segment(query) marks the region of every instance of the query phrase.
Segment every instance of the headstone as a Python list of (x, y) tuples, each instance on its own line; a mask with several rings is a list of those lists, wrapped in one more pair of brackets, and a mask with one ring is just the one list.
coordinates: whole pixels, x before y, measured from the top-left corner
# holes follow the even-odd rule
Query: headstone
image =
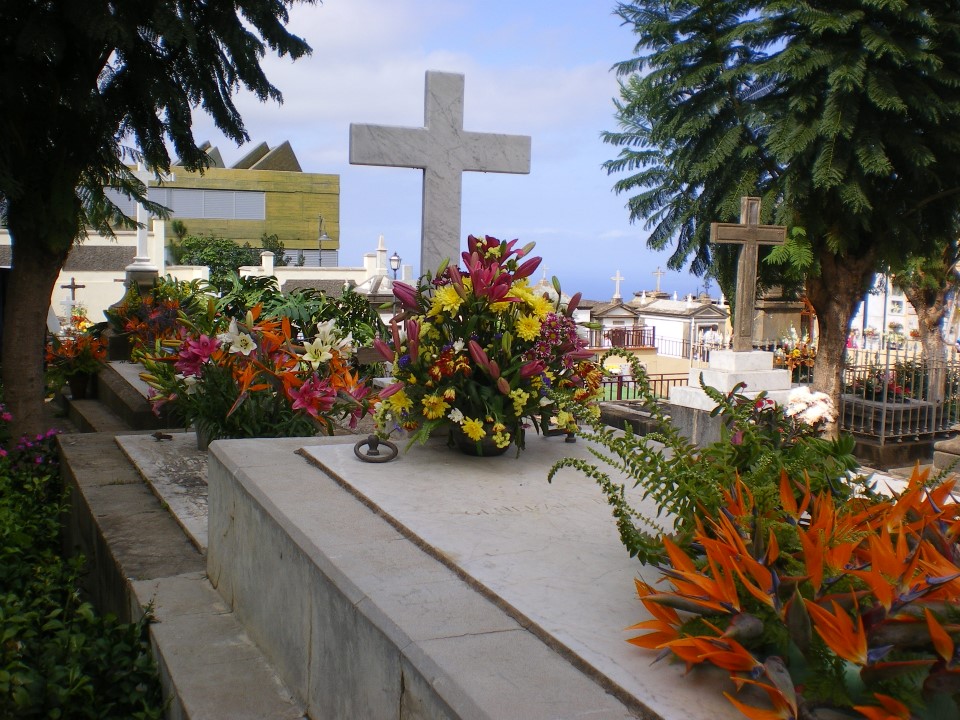
[(738, 265), (737, 300), (732, 350), (711, 350), (708, 368), (690, 368), (687, 386), (671, 388), (669, 397), (671, 421), (695, 444), (704, 445), (719, 439), (720, 420), (710, 415), (716, 404), (701, 387), (701, 377), (705, 386), (727, 393), (743, 382), (745, 386), (741, 393), (752, 398), (765, 391), (767, 397), (781, 404), (787, 401), (792, 386), (790, 370), (773, 368), (773, 353), (753, 350), (752, 343), (756, 285), (757, 251), (760, 244), (783, 244), (785, 237), (784, 226), (759, 225), (760, 198), (744, 197), (741, 203), (741, 223), (712, 223), (711, 242), (743, 244)]
[(423, 197), (420, 273), (436, 270), (445, 258), (455, 262), (460, 249), (462, 173), (468, 171), (511, 173), (530, 173), (531, 137), (473, 132), (463, 130), (464, 104), (464, 75), (429, 71), (426, 75), (424, 127), (416, 128), (351, 124), (349, 158), (351, 164), (419, 168), (423, 169)]
[(655, 291), (658, 295), (661, 291), (660, 287), (662, 278), (666, 273), (658, 266), (657, 270), (652, 273), (656, 279), (656, 284)]
[(744, 196), (741, 200), (740, 223), (711, 223), (711, 243), (742, 245), (739, 258), (736, 294), (736, 309), (734, 321), (733, 350), (739, 352), (748, 352), (753, 350), (753, 312), (756, 302), (756, 291), (758, 252), (759, 245), (778, 245), (784, 243), (786, 230), (784, 226), (759, 224), (761, 198)]

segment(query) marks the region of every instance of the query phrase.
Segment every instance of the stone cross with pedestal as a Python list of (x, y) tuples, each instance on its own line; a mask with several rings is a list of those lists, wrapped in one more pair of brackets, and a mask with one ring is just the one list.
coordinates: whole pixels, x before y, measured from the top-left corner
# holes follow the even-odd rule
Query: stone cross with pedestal
[(530, 172), (531, 137), (472, 132), (463, 130), (464, 104), (464, 75), (429, 71), (426, 75), (424, 127), (414, 128), (359, 124), (350, 124), (349, 160), (351, 164), (419, 168), (423, 170), (423, 198), (420, 272), (435, 271), (445, 259), (456, 262), (460, 250), (462, 172), (473, 171), (526, 174)]
[(759, 245), (779, 245), (784, 243), (786, 228), (783, 226), (759, 224), (761, 199), (756, 197), (742, 197), (741, 203), (740, 223), (711, 223), (710, 242), (718, 244), (737, 244), (742, 245), (739, 256), (736, 292), (736, 309), (734, 321), (733, 350), (739, 352), (753, 351), (753, 325), (757, 278), (758, 252)]
[(752, 398), (765, 391), (767, 397), (781, 404), (786, 403), (792, 386), (790, 370), (773, 369), (773, 352), (753, 350), (752, 339), (756, 289), (758, 246), (781, 244), (785, 241), (785, 227), (759, 224), (761, 198), (742, 197), (740, 223), (712, 223), (711, 228), (711, 241), (717, 243), (734, 243), (743, 245), (739, 258), (733, 344), (733, 350), (712, 350), (707, 368), (691, 368), (687, 386), (671, 388), (669, 399), (671, 420), (684, 435), (700, 446), (719, 439), (719, 419), (709, 416), (716, 404), (701, 387), (701, 377), (704, 384), (726, 394), (743, 382), (742, 394)]

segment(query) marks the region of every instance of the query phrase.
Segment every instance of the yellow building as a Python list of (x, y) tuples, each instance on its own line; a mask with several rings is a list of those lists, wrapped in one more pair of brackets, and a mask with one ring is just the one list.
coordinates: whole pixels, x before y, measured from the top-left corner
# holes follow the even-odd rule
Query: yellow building
[[(262, 234), (277, 235), (288, 253), (295, 257), (302, 250), (307, 265), (337, 266), (340, 235), (339, 216), (339, 175), (303, 173), (288, 141), (272, 149), (262, 142), (231, 167), (225, 167), (218, 149), (206, 142), (202, 147), (210, 157), (211, 165), (203, 173), (187, 171), (176, 163), (171, 169), (173, 178), (157, 186), (150, 181), (149, 198), (169, 208), (172, 216), (163, 223), (167, 239), (176, 237), (171, 226), (174, 220), (183, 221), (190, 235), (216, 235), (259, 248)], [(135, 204), (118, 195), (114, 200), (130, 217), (135, 217)]]

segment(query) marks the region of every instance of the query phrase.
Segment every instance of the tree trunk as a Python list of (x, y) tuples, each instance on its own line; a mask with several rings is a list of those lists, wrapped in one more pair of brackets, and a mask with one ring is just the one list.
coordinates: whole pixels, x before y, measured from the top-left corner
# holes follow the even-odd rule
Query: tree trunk
[(943, 337), (941, 324), (946, 311), (946, 295), (949, 288), (945, 284), (935, 289), (925, 289), (914, 286), (901, 287), (911, 306), (915, 309), (918, 319), (918, 326), (923, 353), (927, 384), (925, 399), (940, 407), (944, 399), (946, 380), (946, 344)]
[(870, 285), (874, 271), (874, 259), (871, 251), (864, 257), (843, 257), (826, 253), (820, 257), (820, 275), (807, 279), (807, 295), (817, 314), (819, 329), (817, 352), (815, 364), (813, 390), (825, 393), (830, 397), (838, 417), (837, 422), (828, 425), (824, 431), (827, 436), (836, 437), (838, 433), (841, 394), (843, 390), (843, 372), (849, 324), (857, 305)]
[[(23, 435), (35, 435), (48, 429), (43, 417), (44, 389), (43, 365), (47, 326), (47, 314), (53, 289), (77, 232), (79, 207), (74, 190), (75, 183), (67, 176), (59, 185), (57, 196), (62, 202), (46, 204), (38, 208), (29, 203), (9, 202), (7, 218), (13, 243), (13, 262), (3, 315), (3, 345), (0, 349), (0, 358), (2, 362), (3, 400), (13, 418), (10, 424), (11, 438), (14, 442)], [(54, 189), (55, 182), (52, 177), (44, 190)]]

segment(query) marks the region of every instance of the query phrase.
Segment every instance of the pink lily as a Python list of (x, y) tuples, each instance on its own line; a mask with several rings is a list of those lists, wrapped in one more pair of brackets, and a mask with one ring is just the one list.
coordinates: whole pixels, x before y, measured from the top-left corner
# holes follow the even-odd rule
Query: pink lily
[(546, 367), (544, 360), (533, 360), (520, 367), (519, 373), (520, 379), (526, 379), (538, 375), (544, 371)]
[(417, 301), (417, 289), (401, 281), (395, 281), (393, 284), (393, 291), (395, 296), (404, 308), (415, 311), (419, 309)]
[(377, 394), (381, 400), (391, 396), (404, 388), (404, 383), (400, 382), (391, 384), (382, 390), (380, 390)]
[(408, 319), (406, 322), (406, 330), (408, 342), (408, 353), (412, 361), (417, 359), (419, 347), (419, 323), (413, 319)]
[(521, 264), (513, 274), (514, 281), (531, 276), (535, 271), (542, 261), (542, 257), (534, 257)]
[(373, 348), (388, 362), (393, 362), (395, 359), (395, 353), (386, 342), (379, 338), (375, 338), (373, 341)]

